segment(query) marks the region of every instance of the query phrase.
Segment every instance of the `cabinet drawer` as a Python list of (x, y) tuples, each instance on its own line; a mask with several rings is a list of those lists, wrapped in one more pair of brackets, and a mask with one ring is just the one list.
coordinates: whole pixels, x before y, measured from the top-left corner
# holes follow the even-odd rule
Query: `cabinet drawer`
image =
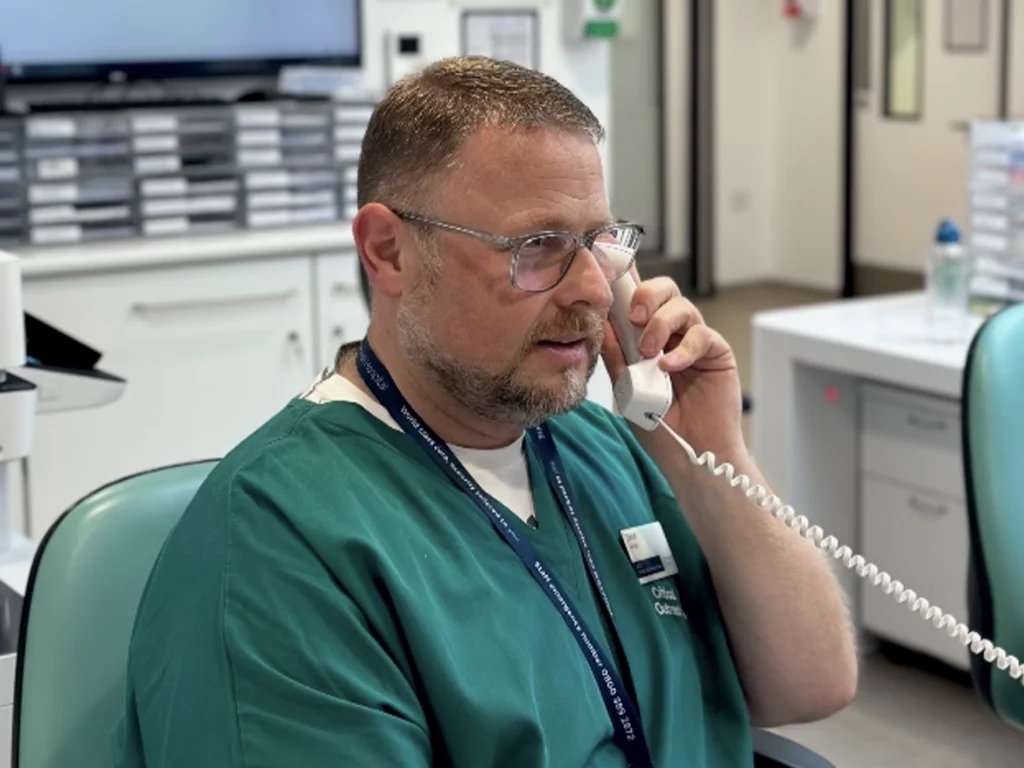
[(317, 361), (319, 370), (333, 365), (337, 350), (344, 343), (360, 339), (365, 335), (369, 321), (368, 308), (363, 298), (359, 275), (360, 266), (358, 256), (353, 251), (321, 255), (316, 258), (317, 336)]
[(25, 309), (99, 350), (103, 355), (99, 367), (127, 380), (124, 396), (114, 403), (99, 408), (41, 415), (36, 419), (36, 445), (29, 462), (32, 535), (40, 537), (70, 503), (112, 480), (161, 465), (221, 456), (303, 390), (313, 378), (311, 259), (298, 257), (31, 280), (25, 284)]
[(865, 472), (934, 491), (960, 499), (964, 498), (959, 403), (872, 385), (863, 385), (860, 390), (861, 414), (860, 465)]
[[(961, 622), (967, 621), (968, 524), (965, 507), (956, 499), (930, 494), (885, 481), (868, 479), (861, 484), (862, 554), (870, 562)], [(959, 668), (967, 668), (969, 651), (932, 624), (867, 581), (860, 586), (863, 626), (879, 635), (918, 651), (927, 653)]]
[(325, 297), (337, 301), (355, 300), (363, 304), (359, 274), (359, 258), (353, 251), (334, 254), (317, 256), (318, 279)]

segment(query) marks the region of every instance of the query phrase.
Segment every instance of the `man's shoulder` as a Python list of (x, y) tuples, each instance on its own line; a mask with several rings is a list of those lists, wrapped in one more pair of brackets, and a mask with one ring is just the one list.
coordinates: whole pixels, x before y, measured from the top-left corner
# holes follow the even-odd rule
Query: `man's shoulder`
[(240, 483), (261, 478), (270, 479), (279, 476), (294, 478), (315, 477), (327, 470), (333, 479), (347, 472), (354, 472), (357, 464), (376, 451), (387, 451), (389, 446), (372, 427), (373, 418), (356, 405), (347, 403), (323, 405), (297, 399), (289, 403), (236, 445), (220, 460), (211, 476), (217, 486), (226, 489), (237, 488)]
[(381, 497), (389, 491), (384, 474), (396, 461), (394, 448), (372, 430), (349, 403), (327, 414), (327, 407), (296, 399), (264, 422), (220, 459), (200, 486), (162, 549), (154, 578), (158, 584), (187, 578), (210, 585), (225, 583), (231, 570), (263, 562), (269, 565), (289, 553), (295, 562), (329, 560), (331, 551), (374, 527), (387, 524), (395, 515)]
[(353, 404), (322, 405), (295, 399), (223, 455), (195, 495), (185, 515), (184, 528), (209, 529), (231, 525), (256, 525), (261, 518), (276, 517), (294, 526), (317, 525), (317, 517), (353, 518), (378, 506), (382, 475), (404, 459), (389, 439), (385, 428), (375, 430), (371, 417)]

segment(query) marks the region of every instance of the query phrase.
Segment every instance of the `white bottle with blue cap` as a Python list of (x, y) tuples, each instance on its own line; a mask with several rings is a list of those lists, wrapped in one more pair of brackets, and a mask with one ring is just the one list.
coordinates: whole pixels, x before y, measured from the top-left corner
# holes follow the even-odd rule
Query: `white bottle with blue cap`
[(951, 219), (943, 219), (936, 232), (935, 242), (928, 260), (926, 272), (927, 313), (930, 339), (937, 341), (960, 341), (966, 337), (969, 326), (969, 313), (971, 270), (970, 261), (966, 250), (961, 241), (960, 230)]

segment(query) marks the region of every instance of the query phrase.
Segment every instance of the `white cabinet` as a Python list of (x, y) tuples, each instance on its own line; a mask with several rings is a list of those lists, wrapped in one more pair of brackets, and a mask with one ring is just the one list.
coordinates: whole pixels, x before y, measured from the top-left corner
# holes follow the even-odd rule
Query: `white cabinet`
[(317, 352), (317, 364), (318, 370), (333, 366), (338, 347), (343, 343), (362, 339), (368, 329), (369, 317), (368, 308), (362, 296), (359, 275), (359, 257), (354, 251), (318, 255), (315, 260), (317, 313), (316, 321), (318, 345)]
[[(969, 537), (961, 454), (959, 402), (891, 388), (865, 384), (861, 388), (860, 472), (861, 546), (863, 557), (959, 621), (967, 621), (967, 580)], [(920, 615), (865, 581), (860, 591), (863, 627), (888, 640), (930, 655), (963, 670), (969, 667), (969, 651)]]
[(29, 280), (24, 283), (25, 310), (103, 352), (99, 368), (127, 379), (125, 395), (114, 404), (92, 410), (41, 415), (37, 418), (35, 443), (29, 465), (32, 536), (38, 539), (59, 515), (78, 498), (119, 477), (166, 464), (221, 456), (309, 385), (316, 371), (311, 257), (294, 257)]
[[(967, 621), (967, 608), (968, 526), (963, 502), (932, 492), (880, 479), (867, 479), (861, 489), (864, 508), (863, 533), (863, 549), (866, 557), (910, 589), (959, 621)], [(928, 654), (959, 668), (967, 668), (969, 652), (944, 631), (937, 629), (918, 612), (912, 612), (908, 604), (900, 604), (877, 587), (866, 586), (863, 595), (862, 605), (864, 626), (905, 646)]]

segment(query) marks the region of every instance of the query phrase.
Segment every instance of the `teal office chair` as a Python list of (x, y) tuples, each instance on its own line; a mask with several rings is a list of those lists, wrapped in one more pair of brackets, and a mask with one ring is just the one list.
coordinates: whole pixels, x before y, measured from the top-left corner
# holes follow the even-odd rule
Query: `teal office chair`
[(12, 764), (15, 768), (110, 768), (112, 761), (111, 734), (124, 710), (126, 670), (129, 642), (141, 593), (164, 541), (216, 461), (204, 461), (159, 469), (122, 479), (89, 495), (67, 511), (42, 539), (33, 565), (23, 607), (16, 672)]
[[(62, 516), (41, 541), (30, 577), (23, 610), (15, 694), (13, 768), (109, 768), (111, 764), (111, 734), (123, 712), (125, 675), (130, 638), (141, 594), (163, 542), (216, 462), (206, 461), (158, 469), (117, 481), (81, 500)], [(757, 768), (834, 768), (831, 764), (805, 748), (777, 734), (758, 730), (753, 734)]]
[[(987, 319), (971, 342), (964, 374), (962, 394), (962, 440), (970, 541), (970, 562), (968, 578), (969, 627), (1019, 659), (1024, 660), (1024, 491), (1019, 483), (1024, 465), (1024, 303), (1008, 307)], [(1005, 722), (1024, 731), (1024, 685), (979, 656), (971, 653), (971, 673), (976, 688), (987, 705)]]

